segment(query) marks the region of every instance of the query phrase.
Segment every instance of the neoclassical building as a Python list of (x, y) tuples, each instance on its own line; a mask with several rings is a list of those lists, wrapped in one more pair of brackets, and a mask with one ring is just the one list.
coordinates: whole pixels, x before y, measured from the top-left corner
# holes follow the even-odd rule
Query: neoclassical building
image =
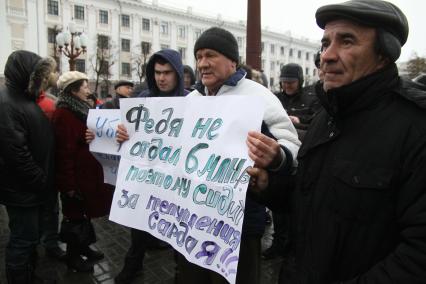
[[(220, 26), (232, 32), (239, 43), (241, 62), (245, 62), (246, 38), (246, 25), (245, 21), (235, 22), (227, 21), (219, 15), (201, 15), (194, 13), (191, 7), (181, 9), (165, 6), (155, 0), (149, 2), (141, 0), (0, 0), (0, 33), (2, 37), (0, 48), (0, 77), (4, 77), (3, 72), (8, 55), (14, 50), (23, 49), (29, 50), (44, 56), (48, 55), (59, 58), (61, 72), (69, 69), (68, 58), (55, 52), (56, 34), (63, 29), (67, 29), (69, 22), (74, 21), (77, 32), (84, 32), (87, 36), (87, 52), (76, 60), (76, 69), (87, 73), (92, 80), (97, 76), (94, 67), (100, 48), (105, 56), (101, 59), (109, 66), (108, 79), (112, 81), (126, 79), (138, 82), (137, 68), (150, 54), (163, 48), (171, 48), (179, 51), (184, 63), (194, 67), (195, 63), (193, 52), (194, 42), (203, 31), (212, 26)], [(262, 29), (262, 67), (273, 90), (278, 87), (280, 66), (292, 62), (300, 64), (303, 68), (306, 82), (310, 83), (317, 79), (317, 72), (312, 59), (319, 48), (319, 42)]]

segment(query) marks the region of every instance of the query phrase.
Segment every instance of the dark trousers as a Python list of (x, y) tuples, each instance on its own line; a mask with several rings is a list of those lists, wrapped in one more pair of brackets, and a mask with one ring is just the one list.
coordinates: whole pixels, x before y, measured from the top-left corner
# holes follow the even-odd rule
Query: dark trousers
[(54, 248), (58, 246), (59, 236), (58, 232), (59, 224), (59, 210), (58, 193), (55, 191), (50, 194), (46, 203), (43, 207), (43, 230), (41, 238), (41, 242), (45, 248), (50, 249)]
[(138, 261), (142, 264), (148, 245), (148, 243), (153, 237), (148, 233), (144, 231), (138, 230), (133, 228), (130, 230), (131, 236), (131, 244), (126, 255), (126, 259), (134, 259), (134, 261)]
[(35, 264), (35, 249), (39, 242), (42, 222), (42, 206), (26, 207), (22, 207), (6, 206), (9, 219), (10, 238), (6, 248), (5, 259), (6, 268), (12, 270), (24, 270), (33, 269)]
[(273, 241), (272, 243), (273, 249), (277, 251), (281, 255), (285, 255), (290, 248), (290, 241), (289, 226), (290, 228), (289, 221), (289, 214), (286, 212), (281, 212), (275, 213), (277, 212), (272, 211), (274, 231), (273, 236)]
[[(238, 269), (236, 280), (236, 284), (260, 284), (260, 270), (261, 260), (260, 256), (261, 252), (261, 236), (248, 236), (242, 238), (240, 245), (240, 251)], [(197, 284), (201, 283), (206, 284), (224, 284), (228, 283), (226, 279), (217, 273), (191, 263), (187, 261), (185, 257), (178, 253), (177, 260), (177, 265), (176, 284)]]

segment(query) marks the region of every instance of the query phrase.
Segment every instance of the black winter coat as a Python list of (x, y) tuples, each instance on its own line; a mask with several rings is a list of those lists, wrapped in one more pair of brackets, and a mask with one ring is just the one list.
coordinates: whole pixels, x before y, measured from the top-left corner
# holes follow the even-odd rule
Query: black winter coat
[(292, 95), (288, 95), (283, 92), (277, 93), (276, 95), (281, 102), (284, 108), (289, 116), (295, 116), (299, 118), (300, 124), (295, 125), (296, 129), (306, 130), (314, 115), (320, 108), (317, 97), (314, 93), (309, 93), (301, 90), (297, 93)]
[[(392, 65), (346, 86), (324, 93), (320, 84), (317, 90), (325, 109), (316, 116), (311, 124), (299, 153), (299, 165), (293, 202), (296, 255), (296, 262), (298, 266), (298, 283), (309, 284), (341, 283), (350, 284), (426, 283), (426, 109), (420, 107), (425, 105), (426, 93), (413, 89), (403, 89), (396, 66)], [(283, 177), (278, 177), (271, 181), (277, 192), (283, 192)], [(268, 202), (277, 204), (273, 199)]]
[(48, 190), (53, 190), (54, 138), (50, 123), (47, 117), (36, 103), (35, 95), (27, 92), (31, 74), (41, 57), (29, 52), (19, 51), (10, 56), (5, 67), (6, 86), (0, 92), (0, 203), (7, 205), (24, 207), (38, 205), (45, 202)]

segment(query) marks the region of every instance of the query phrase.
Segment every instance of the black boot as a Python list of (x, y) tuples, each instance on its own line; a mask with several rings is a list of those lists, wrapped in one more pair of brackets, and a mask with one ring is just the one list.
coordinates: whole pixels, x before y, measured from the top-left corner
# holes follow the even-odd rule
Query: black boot
[(7, 283), (10, 284), (33, 284), (34, 280), (33, 278), (34, 274), (32, 269), (29, 267), (26, 269), (14, 269), (6, 268), (6, 273)]
[(115, 284), (129, 284), (142, 272), (143, 266), (143, 261), (144, 260), (139, 257), (127, 257), (126, 256), (124, 265), (122, 269), (119, 274), (115, 277)]
[(79, 272), (94, 272), (93, 265), (88, 262), (81, 257), (80, 254), (80, 246), (75, 242), (68, 242), (67, 245), (67, 264), (68, 268), (74, 271)]
[(103, 259), (104, 258), (104, 254), (100, 251), (97, 251), (90, 248), (90, 246), (82, 246), (80, 250), (80, 254), (87, 257), (89, 261), (98, 261)]

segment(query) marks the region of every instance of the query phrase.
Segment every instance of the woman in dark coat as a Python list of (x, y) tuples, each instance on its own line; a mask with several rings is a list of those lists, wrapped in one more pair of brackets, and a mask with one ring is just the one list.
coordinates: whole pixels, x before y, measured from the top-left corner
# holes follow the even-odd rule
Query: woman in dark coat
[(104, 216), (109, 213), (112, 197), (112, 191), (106, 187), (104, 183), (102, 167), (89, 151), (89, 146), (85, 141), (86, 121), (90, 106), (86, 100), (90, 93), (88, 86), (87, 76), (83, 73), (72, 71), (63, 74), (58, 81), (58, 87), (61, 91), (55, 112), (53, 116), (53, 121), (55, 132), (56, 142), (56, 185), (61, 194), (62, 208), (64, 219), (61, 230), (61, 237), (67, 244), (68, 266), (74, 270), (88, 272), (93, 271), (93, 265), (83, 259), (81, 255), (86, 256), (89, 261), (99, 260), (104, 257), (102, 253), (91, 249), (89, 245), (97, 240), (90, 222), (91, 218)]

